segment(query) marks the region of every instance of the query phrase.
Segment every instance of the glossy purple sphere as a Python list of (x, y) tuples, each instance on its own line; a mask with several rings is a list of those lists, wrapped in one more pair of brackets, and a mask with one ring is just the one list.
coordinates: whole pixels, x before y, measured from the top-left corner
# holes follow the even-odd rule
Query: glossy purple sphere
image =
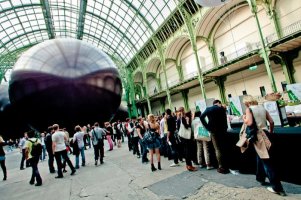
[(9, 97), (12, 105), (16, 106), (18, 110), (28, 122), (31, 125), (38, 127), (44, 127), (56, 123), (62, 124), (64, 126), (106, 121), (113, 117), (119, 106), (121, 101), (122, 89), (122, 84), (116, 66), (106, 54), (97, 48), (83, 41), (74, 39), (54, 39), (39, 44), (31, 48), (21, 56), (15, 65), (11, 75), (11, 79), (9, 85)]

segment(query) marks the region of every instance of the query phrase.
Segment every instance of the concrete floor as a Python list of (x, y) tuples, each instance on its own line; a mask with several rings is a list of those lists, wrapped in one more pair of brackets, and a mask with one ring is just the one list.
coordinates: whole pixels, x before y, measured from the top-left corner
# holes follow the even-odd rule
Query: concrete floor
[[(216, 170), (207, 170), (203, 168), (196, 172), (189, 172), (185, 170), (185, 163), (181, 163), (181, 166), (172, 168), (168, 166), (172, 163), (165, 158), (162, 158), (162, 166), (163, 170), (154, 172), (150, 171), (150, 164), (141, 164), (141, 159), (138, 159), (129, 152), (125, 142), (121, 148), (114, 147), (114, 151), (105, 151), (104, 165), (94, 166), (93, 149), (89, 149), (85, 151), (86, 157), (86, 166), (78, 169), (75, 176), (70, 176), (70, 169), (67, 167), (68, 172), (64, 174), (64, 179), (55, 179), (56, 174), (49, 174), (47, 161), (39, 162), (39, 168), (43, 181), (43, 185), (39, 187), (32, 186), (28, 184), (31, 174), (31, 167), (24, 170), (19, 170), (19, 166), (21, 155), (18, 150), (7, 153), (6, 165), (8, 169), (8, 181), (0, 181), (0, 200), (30, 200), (34, 199), (45, 200), (62, 200), (69, 199), (76, 200), (80, 199), (91, 200), (113, 199), (114, 200), (145, 200), (168, 199), (256, 199), (301, 199), (301, 186), (283, 182), (284, 189), (287, 191), (288, 197), (281, 197), (267, 191), (266, 188), (256, 183), (254, 175), (237, 175), (229, 174), (225, 175), (217, 173)], [(74, 156), (70, 156), (73, 163), (74, 163)], [(108, 150), (107, 143), (104, 149)]]

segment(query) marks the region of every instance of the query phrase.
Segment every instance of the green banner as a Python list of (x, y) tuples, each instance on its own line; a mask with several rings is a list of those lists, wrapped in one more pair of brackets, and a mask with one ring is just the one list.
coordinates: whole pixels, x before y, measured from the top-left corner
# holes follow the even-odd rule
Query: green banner
[(235, 106), (233, 102), (231, 100), (230, 105), (230, 107), (232, 111), (232, 114), (236, 116), (241, 116), (241, 114)]

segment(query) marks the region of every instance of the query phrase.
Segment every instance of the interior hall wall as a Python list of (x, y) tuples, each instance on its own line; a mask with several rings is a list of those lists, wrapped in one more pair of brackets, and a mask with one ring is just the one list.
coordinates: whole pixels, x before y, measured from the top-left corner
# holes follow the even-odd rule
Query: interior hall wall
[(190, 44), (189, 44), (185, 46), (183, 52), (181, 56), (181, 63), (183, 71), (184, 80), (190, 78), (192, 75), (197, 73), (197, 67), (196, 63), (195, 56), (192, 49)]
[(154, 93), (155, 87), (158, 93), (159, 92), (159, 88), (158, 88), (156, 79), (154, 77), (150, 76), (148, 76), (147, 79), (147, 83), (148, 91), (149, 95), (153, 95)]
[[(224, 51), (226, 57), (230, 60), (239, 56), (241, 56), (238, 54), (242, 54), (246, 53), (240, 50), (246, 48), (250, 50), (256, 45), (254, 44), (259, 42), (259, 36), (258, 34), (255, 20), (251, 13), (249, 6), (244, 6), (234, 11), (231, 15), (224, 19), (217, 29), (214, 36), (214, 42), (215, 46), (219, 59), (219, 64), (221, 64), (220, 59), (219, 52)], [(266, 17), (263, 17), (262, 21), (266, 22)]]
[[(166, 71), (168, 83), (169, 87), (170, 87), (178, 83), (179, 83), (179, 77), (178, 72), (176, 68), (176, 65), (174, 61), (167, 61), (166, 64)], [(165, 85), (165, 82), (164, 83)]]
[(298, 58), (296, 58), (293, 62), (294, 69), (295, 71), (294, 76), (295, 80), (297, 83), (301, 83), (301, 54), (299, 51), (299, 55)]
[[(184, 102), (181, 92), (180, 93), (174, 94), (171, 96), (171, 100), (173, 108), (169, 108), (173, 111), (174, 111), (175, 106), (177, 110), (179, 107), (184, 107)], [(167, 101), (167, 103), (166, 108), (170, 107), (169, 106)]]
[(301, 11), (301, 1), (299, 0), (277, 0), (276, 3), (276, 11), (278, 15), (282, 29), (298, 21), (300, 21)]
[(218, 86), (213, 82), (215, 81), (211, 81), (211, 82), (205, 84), (206, 98), (207, 98), (210, 99), (208, 98), (220, 99), (219, 90)]
[[(225, 83), (226, 92), (225, 92), (227, 97), (229, 93), (233, 96), (237, 96), (244, 95), (242, 91), (246, 90), (249, 95), (257, 96), (261, 96), (260, 89), (261, 86), (264, 86), (265, 90), (267, 94), (272, 92), (272, 87), (265, 69), (265, 65), (258, 65), (258, 66), (257, 70), (253, 71), (248, 70), (248, 69), (238, 73), (231, 75), (227, 77), (227, 81)], [(274, 66), (272, 70), (273, 72), (274, 78), (278, 91), (282, 91), (281, 81), (285, 81), (285, 77), (281, 68), (282, 67), (278, 67)]]
[(202, 99), (201, 90), (200, 86), (199, 86), (189, 89), (188, 98), (189, 108), (192, 110), (196, 109), (195, 108), (195, 102)]
[(161, 110), (161, 105), (160, 101), (153, 101), (155, 102), (151, 102), (152, 114), (156, 115), (163, 112)]
[(213, 65), (212, 57), (208, 47), (204, 40), (199, 39), (198, 41), (197, 39), (197, 43), (198, 53), (199, 59), (202, 71), (206, 71), (210, 69), (212, 69)]

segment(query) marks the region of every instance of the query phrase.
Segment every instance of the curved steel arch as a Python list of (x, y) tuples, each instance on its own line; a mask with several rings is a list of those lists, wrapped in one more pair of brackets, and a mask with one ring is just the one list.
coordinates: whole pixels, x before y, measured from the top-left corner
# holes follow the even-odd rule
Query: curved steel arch
[(18, 35), (15, 37), (4, 43), (2, 43), (2, 46), (1, 44), (0, 49), (4, 47), (5, 48), (8, 43), (13, 42), (13, 40), (14, 40), (28, 34), (37, 32), (42, 31), (46, 31), (48, 34), (47, 29), (36, 29), (38, 30), (34, 30), (29, 32), (25, 32), (19, 35)]
[[(105, 19), (98, 15), (94, 15), (96, 14), (90, 12), (86, 12), (86, 14), (90, 14), (95, 17), (97, 17), (97, 18), (102, 20), (103, 21), (104, 21), (110, 25), (115, 29), (116, 29), (118, 33), (120, 33), (123, 37), (127, 39), (127, 40), (135, 49), (136, 50), (138, 51), (135, 46), (127, 36), (122, 32), (113, 24), (110, 22), (105, 20)], [(86, 34), (85, 32), (84, 34)]]
[[(112, 47), (106, 42), (102, 40), (101, 39), (94, 36), (90, 34), (86, 33), (84, 34), (87, 35), (95, 39), (100, 41), (105, 44), (105, 45), (109, 47), (109, 49), (112, 49)], [(114, 50), (113, 52), (114, 52), (121, 58), (123, 57), (121, 56), (120, 55), (120, 54)], [(97, 46), (96, 46), (97, 48), (99, 47)], [(106, 51), (105, 53), (107, 53)], [(110, 55), (109, 53), (108, 55)], [(112, 54), (111, 56), (113, 56)]]

